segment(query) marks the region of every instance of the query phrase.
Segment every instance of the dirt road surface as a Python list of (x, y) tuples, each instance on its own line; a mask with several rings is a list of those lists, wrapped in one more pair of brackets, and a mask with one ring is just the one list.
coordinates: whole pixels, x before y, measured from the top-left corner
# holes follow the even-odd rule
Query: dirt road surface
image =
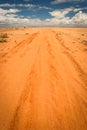
[(8, 42), (4, 43), (0, 43), (0, 130), (87, 130), (87, 29), (83, 29), (53, 28), (36, 28), (36, 29), (33, 28), (29, 29), (2, 29), (1, 32), (5, 32), (9, 35)]

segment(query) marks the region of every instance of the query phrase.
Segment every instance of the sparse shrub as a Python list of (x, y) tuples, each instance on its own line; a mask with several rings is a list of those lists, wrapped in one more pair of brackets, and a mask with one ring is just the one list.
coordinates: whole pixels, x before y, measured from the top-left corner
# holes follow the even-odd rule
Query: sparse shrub
[(29, 35), (29, 33), (25, 33), (25, 35)]
[(84, 36), (84, 34), (81, 35)]
[(0, 36), (0, 38), (8, 38), (8, 34), (6, 33), (1, 33)]
[(83, 40), (82, 43), (87, 46), (87, 40)]
[(15, 28), (15, 30), (18, 30), (20, 28)]
[(84, 51), (87, 51), (87, 49), (84, 49)]
[(4, 38), (0, 38), (0, 43), (6, 42), (8, 41)]
[(0, 36), (0, 43), (2, 43), (7, 42), (8, 34), (6, 33), (1, 33)]

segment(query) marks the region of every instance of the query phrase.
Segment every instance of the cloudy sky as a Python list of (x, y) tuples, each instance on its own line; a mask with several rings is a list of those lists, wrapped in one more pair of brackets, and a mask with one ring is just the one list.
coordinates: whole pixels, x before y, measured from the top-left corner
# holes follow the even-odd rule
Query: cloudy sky
[(45, 26), (64, 27), (87, 27), (87, 0), (0, 0), (0, 27), (36, 27), (40, 26), (41, 27)]

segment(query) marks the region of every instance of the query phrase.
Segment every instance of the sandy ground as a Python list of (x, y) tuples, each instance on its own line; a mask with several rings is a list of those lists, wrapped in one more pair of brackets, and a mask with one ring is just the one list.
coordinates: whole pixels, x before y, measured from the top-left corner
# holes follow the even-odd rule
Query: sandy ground
[(8, 42), (4, 43), (0, 43), (0, 130), (87, 130), (87, 28), (78, 28), (80, 29), (74, 28), (75, 29), (69, 28), (32, 28), (28, 29), (0, 29), (0, 32), (4, 32), (8, 33), (9, 39), (8, 37)]

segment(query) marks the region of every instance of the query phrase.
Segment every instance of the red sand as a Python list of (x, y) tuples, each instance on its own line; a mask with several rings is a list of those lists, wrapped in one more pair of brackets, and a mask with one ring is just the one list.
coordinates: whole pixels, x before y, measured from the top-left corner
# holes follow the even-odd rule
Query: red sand
[(8, 33), (9, 37), (7, 43), (0, 43), (0, 130), (87, 130), (87, 29), (83, 29), (59, 28), (43, 28), (36, 29), (33, 28), (29, 29), (1, 29), (0, 31)]

